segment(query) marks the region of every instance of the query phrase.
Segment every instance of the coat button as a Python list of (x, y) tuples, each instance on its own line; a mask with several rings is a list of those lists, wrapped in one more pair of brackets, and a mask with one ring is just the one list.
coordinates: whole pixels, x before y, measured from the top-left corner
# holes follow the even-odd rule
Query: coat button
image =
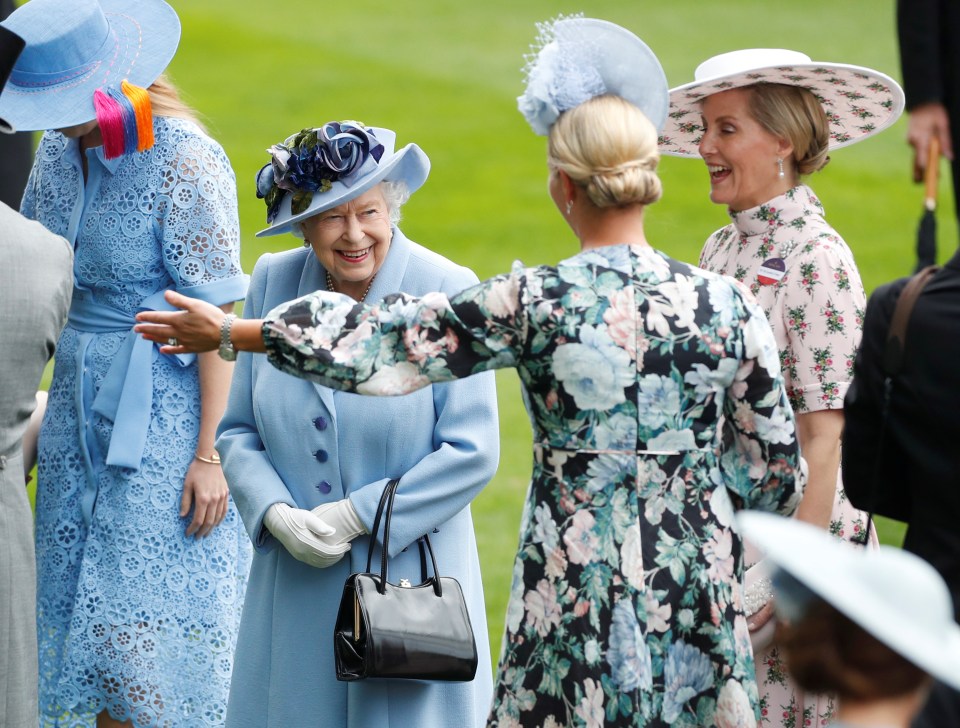
[(317, 416), (313, 421), (314, 426), (315, 425), (316, 429), (322, 431), (326, 429), (328, 425), (326, 418), (322, 416)]
[(318, 449), (314, 454), (314, 455), (318, 462), (324, 463), (327, 462), (329, 456), (327, 451), (323, 449)]
[(332, 488), (331, 484), (326, 480), (322, 480), (316, 487), (319, 492), (324, 495), (329, 494)]

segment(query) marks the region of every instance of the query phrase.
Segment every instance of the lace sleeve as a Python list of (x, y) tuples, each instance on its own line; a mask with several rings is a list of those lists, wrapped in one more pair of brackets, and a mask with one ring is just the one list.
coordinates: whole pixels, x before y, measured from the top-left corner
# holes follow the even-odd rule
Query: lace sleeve
[(173, 119), (169, 125), (166, 146), (172, 153), (162, 161), (163, 184), (157, 198), (157, 222), (162, 243), (165, 267), (178, 289), (190, 289), (243, 277), (239, 259), (239, 226), (235, 175), (222, 148), (188, 122)]

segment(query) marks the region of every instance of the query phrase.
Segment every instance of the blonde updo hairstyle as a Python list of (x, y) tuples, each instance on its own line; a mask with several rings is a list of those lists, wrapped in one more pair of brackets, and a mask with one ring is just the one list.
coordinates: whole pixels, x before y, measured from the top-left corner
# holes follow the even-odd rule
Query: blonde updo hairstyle
[(747, 87), (751, 92), (749, 96), (750, 111), (755, 120), (769, 132), (775, 136), (789, 140), (793, 147), (793, 159), (798, 175), (808, 175), (821, 169), (829, 162), (828, 150), (829, 142), (829, 122), (821, 103), (810, 90), (797, 86), (773, 83), (759, 83)]
[(548, 164), (552, 167), (564, 171), (572, 181), (585, 190), (590, 200), (599, 208), (652, 204), (660, 198), (662, 189), (656, 170), (659, 159), (656, 128), (639, 109), (619, 96), (603, 95), (591, 99), (561, 114), (550, 130), (548, 140)]

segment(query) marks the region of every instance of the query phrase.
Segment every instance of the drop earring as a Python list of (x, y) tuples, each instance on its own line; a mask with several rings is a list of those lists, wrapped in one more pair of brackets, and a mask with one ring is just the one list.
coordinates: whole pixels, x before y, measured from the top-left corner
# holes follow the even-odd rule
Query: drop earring
[(303, 247), (306, 248), (310, 248), (311, 244), (309, 240), (305, 236), (303, 239)]
[(573, 204), (572, 200), (568, 200), (565, 207), (565, 212), (568, 217), (571, 213)]
[(777, 158), (778, 172), (778, 177), (782, 180), (785, 176), (783, 162), (782, 158)]

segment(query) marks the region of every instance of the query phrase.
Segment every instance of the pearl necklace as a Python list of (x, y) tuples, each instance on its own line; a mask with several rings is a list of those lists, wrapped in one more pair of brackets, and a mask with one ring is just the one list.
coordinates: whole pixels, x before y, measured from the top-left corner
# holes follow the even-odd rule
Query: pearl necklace
[[(327, 290), (331, 292), (338, 292), (335, 287), (329, 271), (325, 271), (325, 281)], [(363, 293), (359, 299), (359, 302), (363, 303), (372, 286), (376, 274), (374, 274)]]

